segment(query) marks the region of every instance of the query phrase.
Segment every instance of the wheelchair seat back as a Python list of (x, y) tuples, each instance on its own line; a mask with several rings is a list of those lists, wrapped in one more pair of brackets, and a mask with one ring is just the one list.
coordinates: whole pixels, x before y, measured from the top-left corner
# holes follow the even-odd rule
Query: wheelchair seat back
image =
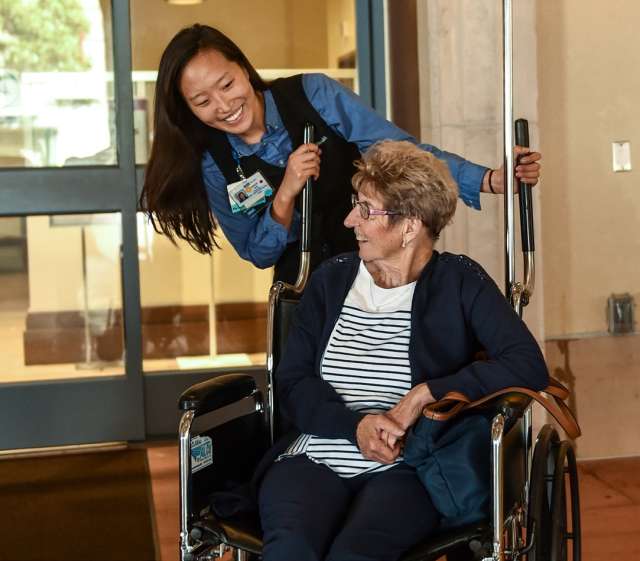
[(273, 409), (273, 438), (275, 442), (281, 434), (282, 435), (293, 428), (291, 424), (284, 419), (279, 413), (275, 397), (277, 394), (277, 381), (275, 375), (279, 363), (285, 352), (288, 334), (292, 324), (295, 311), (300, 300), (300, 296), (288, 293), (284, 293), (272, 304), (275, 308), (273, 317), (274, 321), (273, 330), (273, 340), (271, 343), (271, 351), (273, 355), (271, 370), (268, 374), (271, 381), (271, 385), (272, 401), (270, 402)]
[(274, 332), (273, 353), (274, 360), (273, 365), (275, 371), (285, 351), (287, 338), (292, 322), (295, 310), (299, 302), (299, 298), (295, 298), (289, 295), (280, 298), (276, 304)]

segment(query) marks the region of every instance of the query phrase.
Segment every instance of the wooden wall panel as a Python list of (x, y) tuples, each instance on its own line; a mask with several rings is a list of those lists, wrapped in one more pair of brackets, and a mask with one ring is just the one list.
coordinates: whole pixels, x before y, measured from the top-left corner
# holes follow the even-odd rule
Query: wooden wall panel
[[(143, 355), (145, 359), (174, 358), (180, 356), (209, 355), (209, 308), (205, 305), (186, 306), (161, 306), (142, 309), (142, 325)], [(71, 363), (87, 361), (84, 315), (78, 311), (28, 313), (23, 339), (25, 365)], [(266, 343), (266, 303), (240, 302), (216, 305), (216, 334), (217, 354), (264, 352)], [(92, 313), (89, 318), (90, 325), (98, 325), (90, 330), (91, 360), (111, 362), (123, 358), (122, 316), (120, 311), (112, 312), (98, 311)]]

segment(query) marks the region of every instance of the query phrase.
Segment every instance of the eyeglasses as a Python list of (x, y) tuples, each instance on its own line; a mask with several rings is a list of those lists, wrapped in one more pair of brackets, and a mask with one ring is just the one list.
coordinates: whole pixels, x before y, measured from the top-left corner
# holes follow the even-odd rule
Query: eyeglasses
[(370, 207), (368, 202), (364, 201), (359, 201), (357, 194), (353, 193), (351, 197), (352, 207), (354, 208), (358, 207), (362, 219), (366, 220), (370, 218), (370, 216), (383, 215), (398, 215), (402, 213), (392, 210), (388, 210), (374, 209)]

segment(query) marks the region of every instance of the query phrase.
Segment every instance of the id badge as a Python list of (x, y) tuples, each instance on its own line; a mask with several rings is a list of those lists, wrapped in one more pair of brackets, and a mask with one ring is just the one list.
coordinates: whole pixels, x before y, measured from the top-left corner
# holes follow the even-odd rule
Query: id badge
[(230, 206), (233, 213), (239, 213), (253, 215), (266, 205), (269, 198), (274, 191), (259, 170), (249, 177), (227, 185), (228, 194)]

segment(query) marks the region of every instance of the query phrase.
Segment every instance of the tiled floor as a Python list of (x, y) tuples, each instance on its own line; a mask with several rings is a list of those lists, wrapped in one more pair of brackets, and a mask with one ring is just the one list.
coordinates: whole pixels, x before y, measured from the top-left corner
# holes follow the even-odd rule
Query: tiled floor
[[(583, 462), (579, 465), (581, 500), (583, 561), (631, 561), (640, 560), (640, 457)], [(177, 447), (170, 443), (149, 445), (148, 452), (152, 480), (159, 544), (163, 561), (178, 561), (179, 514), (178, 497), (178, 462)]]

